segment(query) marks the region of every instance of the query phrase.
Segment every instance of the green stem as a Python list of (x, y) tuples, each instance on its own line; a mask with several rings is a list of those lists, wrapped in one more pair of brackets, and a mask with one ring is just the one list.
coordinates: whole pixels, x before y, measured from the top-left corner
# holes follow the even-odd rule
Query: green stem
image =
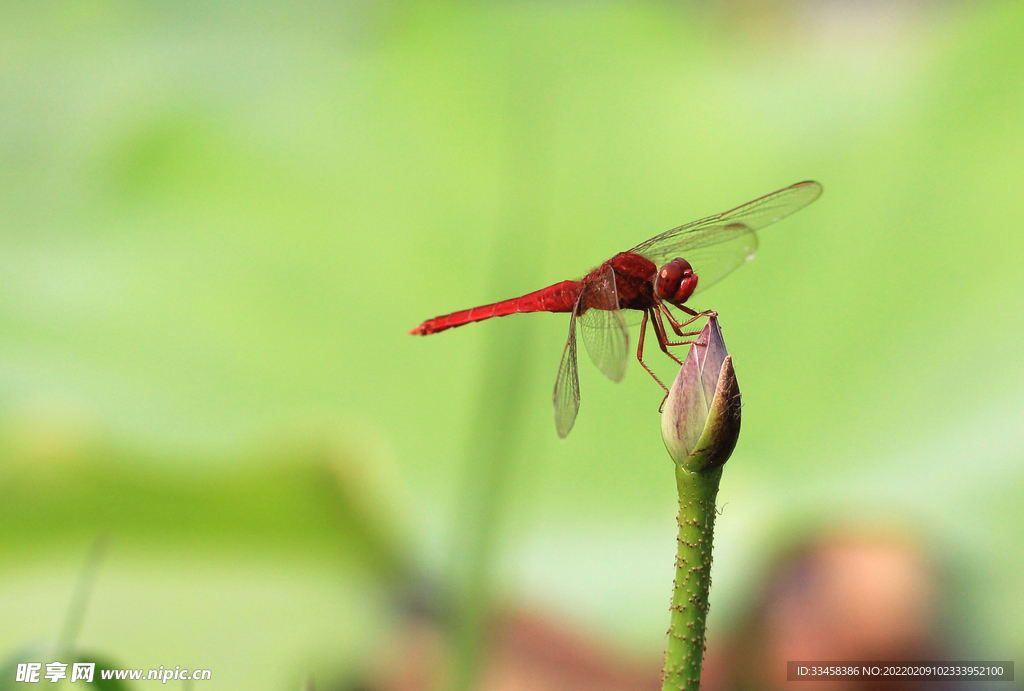
[(455, 622), (451, 632), (452, 654), (451, 680), (446, 687), (452, 691), (471, 691), (479, 687), (480, 668), (486, 641), (487, 625), (493, 581), (494, 556), (499, 540), (503, 515), (518, 458), (524, 394), (529, 378), (530, 323), (495, 325), (488, 347), (486, 361), (493, 364), (483, 379), (461, 496), (450, 578), (455, 586)]
[[(465, 486), (460, 502), (461, 512), (454, 553), (453, 582), (457, 590), (456, 615), (452, 637), (452, 668), (448, 691), (471, 691), (480, 688), (481, 669), (487, 646), (487, 626), (491, 611), (494, 559), (498, 548), (503, 511), (513, 485), (522, 436), (523, 398), (529, 388), (530, 362), (529, 320), (487, 324), (492, 342), (485, 359), (490, 368), (480, 394)], [(521, 253), (523, 228), (549, 228), (548, 203), (550, 199), (551, 101), (556, 93), (546, 50), (539, 44), (531, 47), (531, 59), (525, 67), (518, 55), (511, 58), (507, 79), (507, 171), (505, 201), (493, 275), (494, 295), (519, 282), (528, 286), (539, 252)]]
[(675, 465), (679, 502), (676, 572), (671, 609), (671, 619), (664, 671), (662, 691), (694, 691), (700, 688), (700, 677), (705, 647), (705, 629), (711, 580), (712, 550), (714, 522), (716, 516), (715, 503), (723, 466), (719, 465), (709, 470), (690, 472), (679, 464)]

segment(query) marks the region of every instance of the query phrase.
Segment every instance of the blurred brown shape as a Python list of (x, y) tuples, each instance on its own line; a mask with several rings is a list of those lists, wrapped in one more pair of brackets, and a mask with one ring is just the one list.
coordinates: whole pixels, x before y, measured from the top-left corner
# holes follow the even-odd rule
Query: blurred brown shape
[[(793, 687), (786, 679), (786, 661), (948, 660), (938, 613), (938, 575), (924, 549), (911, 539), (889, 535), (837, 533), (807, 540), (780, 557), (764, 582), (764, 588), (731, 632), (710, 640), (701, 683), (703, 691), (769, 691)], [(483, 691), (653, 691), (661, 688), (659, 659), (636, 659), (609, 649), (584, 632), (539, 613), (514, 610), (494, 618), (479, 690)], [(445, 641), (433, 612), (411, 617), (372, 688), (381, 691), (434, 691), (445, 688)], [(829, 691), (908, 691), (933, 687), (935, 682), (877, 678), (863, 681), (813, 681), (814, 688)], [(962, 688), (957, 683), (942, 682), (945, 689)]]
[[(937, 577), (921, 549), (910, 540), (888, 537), (833, 535), (804, 544), (779, 562), (762, 596), (737, 630), (720, 645), (710, 645), (702, 685), (709, 691), (732, 689), (779, 689), (786, 686), (786, 661), (942, 660), (936, 603)], [(877, 691), (924, 688), (933, 682), (876, 679), (860, 681), (814, 681), (814, 688), (830, 691), (850, 691), (869, 688)]]
[[(635, 660), (605, 647), (583, 633), (541, 614), (514, 610), (498, 617), (492, 624), (489, 649), (480, 686), (481, 691), (653, 691), (660, 688), (660, 659)], [(438, 630), (423, 620), (408, 630), (404, 641), (396, 651), (379, 687), (387, 691), (432, 691), (445, 688), (442, 665), (444, 646)]]

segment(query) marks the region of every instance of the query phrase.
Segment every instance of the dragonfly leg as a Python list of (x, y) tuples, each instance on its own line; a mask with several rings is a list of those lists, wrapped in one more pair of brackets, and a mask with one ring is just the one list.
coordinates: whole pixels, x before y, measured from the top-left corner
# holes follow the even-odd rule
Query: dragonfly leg
[[(659, 409), (660, 412), (668, 395), (668, 389), (647, 365), (643, 362), (643, 351), (646, 328), (649, 316), (649, 312), (645, 309), (643, 318), (641, 323), (638, 341), (637, 358), (640, 364), (665, 392), (665, 396)], [(656, 322), (652, 318), (652, 325)]]
[(708, 310), (701, 312), (697, 312), (683, 305), (677, 307), (692, 317), (680, 323), (674, 317), (661, 300), (658, 301), (659, 312), (663, 313), (668, 319), (671, 324), (676, 335), (683, 337), (697, 335), (701, 332), (682, 332), (682, 328), (703, 317), (717, 316), (716, 310)]
[(667, 349), (671, 345), (681, 345), (684, 343), (669, 343), (664, 324), (662, 321), (660, 312), (654, 310), (652, 320), (652, 327), (654, 328), (660, 349), (678, 364), (682, 366), (683, 362)]
[[(667, 339), (664, 329), (664, 325), (660, 321), (660, 315), (657, 311), (652, 309), (651, 311), (652, 317), (651, 322), (658, 340), (660, 348), (674, 360), (681, 365), (681, 361), (669, 352), (666, 347)], [(662, 413), (669, 394), (667, 389), (657, 412)]]
[[(680, 362), (677, 358), (667, 351), (665, 347), (672, 347), (695, 344), (700, 341), (686, 340), (676, 342), (668, 341), (667, 330), (663, 322), (661, 322), (661, 312), (655, 312), (656, 316), (660, 324), (660, 338), (659, 343), (664, 343), (662, 350), (669, 354), (676, 362)], [(699, 336), (701, 332), (684, 332), (679, 334), (682, 337), (695, 336)]]

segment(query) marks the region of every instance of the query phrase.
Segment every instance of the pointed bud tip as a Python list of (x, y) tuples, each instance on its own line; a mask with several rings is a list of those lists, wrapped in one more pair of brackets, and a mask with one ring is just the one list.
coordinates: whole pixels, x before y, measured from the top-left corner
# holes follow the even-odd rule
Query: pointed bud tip
[(713, 400), (703, 432), (694, 449), (683, 464), (686, 469), (692, 471), (703, 471), (712, 469), (722, 465), (729, 459), (737, 443), (741, 425), (741, 396), (732, 362), (732, 356), (726, 356), (722, 366)]

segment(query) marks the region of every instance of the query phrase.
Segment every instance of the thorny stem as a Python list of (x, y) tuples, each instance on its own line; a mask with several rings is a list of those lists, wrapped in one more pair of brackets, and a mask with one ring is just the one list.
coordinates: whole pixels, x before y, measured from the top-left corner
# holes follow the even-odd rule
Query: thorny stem
[(715, 505), (723, 465), (701, 471), (688, 471), (680, 465), (675, 466), (679, 503), (676, 569), (662, 691), (695, 691), (699, 689), (705, 642), (705, 628), (711, 579), (713, 529), (716, 514)]

